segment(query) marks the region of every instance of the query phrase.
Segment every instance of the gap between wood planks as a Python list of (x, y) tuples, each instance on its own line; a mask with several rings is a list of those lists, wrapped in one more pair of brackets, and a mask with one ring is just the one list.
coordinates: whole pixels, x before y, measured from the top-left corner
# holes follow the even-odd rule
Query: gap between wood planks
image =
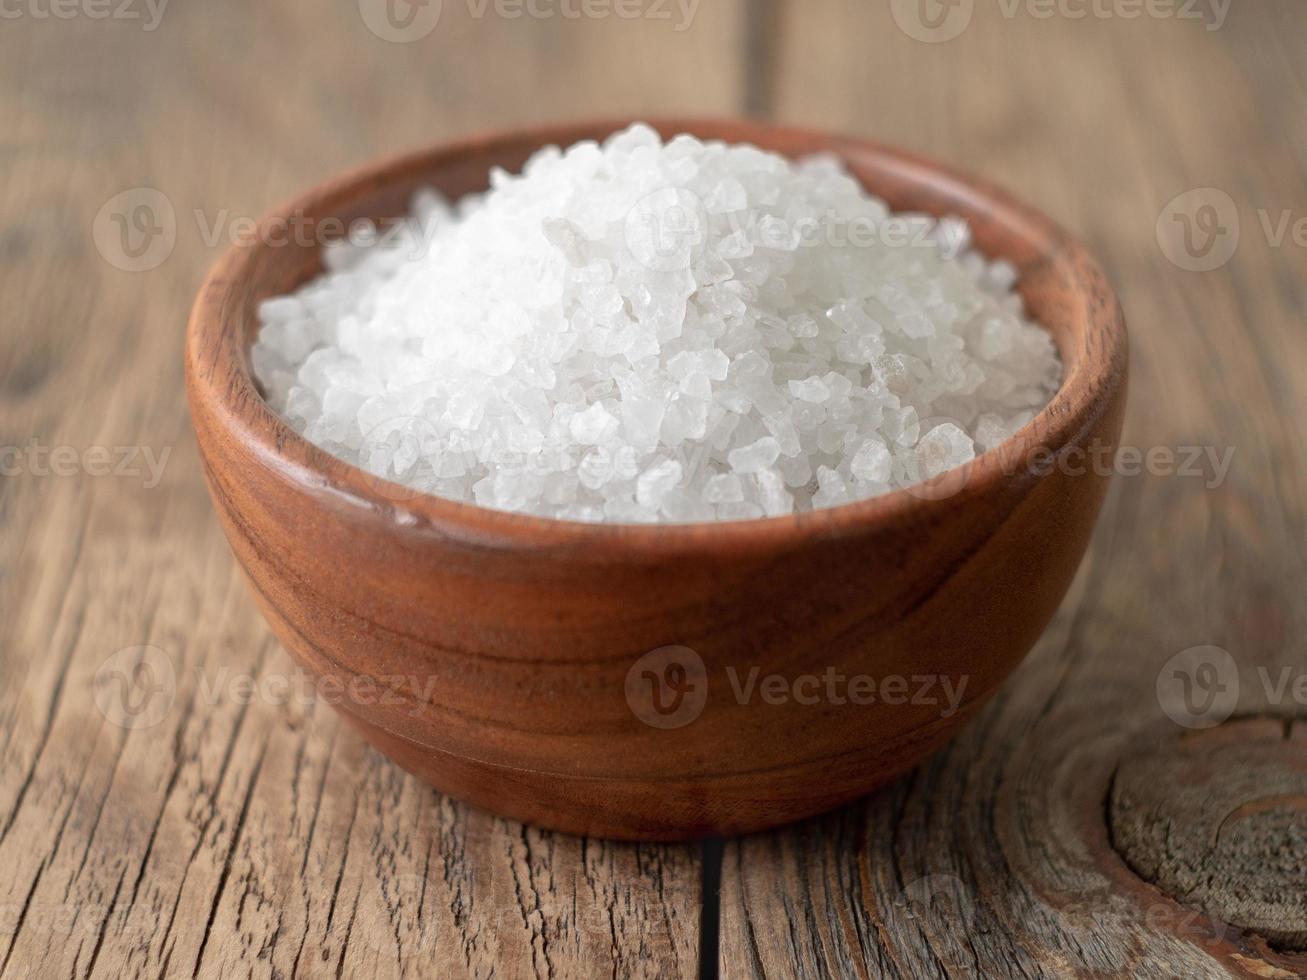
[[(779, 4), (784, 0), (755, 0), (743, 8), (745, 21), (742, 32), (742, 55), (740, 61), (743, 70), (742, 111), (745, 116), (771, 118), (774, 105), (775, 56), (779, 22)], [(718, 837), (701, 841), (700, 854), (701, 882), (699, 945), (699, 980), (718, 980), (720, 972), (721, 882), (726, 839)]]
[(743, 9), (744, 23), (741, 33), (742, 47), (740, 62), (743, 69), (743, 115), (766, 118), (771, 116), (774, 106), (775, 56), (777, 45), (781, 0), (755, 0)]
[(701, 876), (701, 908), (699, 937), (700, 947), (699, 974), (700, 980), (717, 980), (719, 975), (720, 935), (721, 912), (720, 899), (722, 869), (726, 840), (720, 837), (705, 839), (701, 844), (700, 856)]

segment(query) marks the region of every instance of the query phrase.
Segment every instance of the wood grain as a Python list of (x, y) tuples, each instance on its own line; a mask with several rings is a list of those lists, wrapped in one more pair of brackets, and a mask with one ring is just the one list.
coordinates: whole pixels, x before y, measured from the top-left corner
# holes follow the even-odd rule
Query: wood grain
[(1307, 834), (1302, 833), (1307, 796), (1307, 767), (1301, 742), (1305, 735), (1301, 721), (1253, 717), (1234, 720), (1214, 728), (1153, 738), (1122, 758), (1112, 779), (1107, 813), (1113, 846), (1136, 873), (1182, 904), (1267, 938), (1277, 949), (1307, 950), (1307, 889), (1303, 888), (1307, 856)]
[[(183, 326), (197, 287), (228, 243), (232, 225), (355, 163), (490, 124), (659, 107), (726, 113), (738, 102), (734, 2), (706, 5), (689, 32), (624, 23), (502, 21), (448, 1), (439, 29), (420, 44), (388, 44), (366, 32), (355, 3), (235, 3), (168, 6), (157, 32), (114, 20), (5, 19), (0, 30), (0, 294), (0, 446), (143, 447), (170, 455), (157, 487), (138, 477), (53, 476), (29, 465), (0, 484), (0, 975), (16, 977), (119, 976), (578, 975), (597, 968), (618, 975), (685, 976), (697, 969), (700, 873), (695, 848), (618, 846), (539, 833), (451, 804), (372, 753), (301, 680), (249, 601), (208, 501), (186, 416), (181, 377)], [(99, 255), (90, 236), (97, 210), (117, 192), (146, 185), (164, 192), (176, 210), (176, 249), (160, 267), (137, 275), (118, 270)], [(176, 678), (176, 692), (152, 728), (119, 729), (96, 708), (97, 673), (120, 649), (151, 645)], [(245, 674), (271, 693), (244, 694)], [(283, 681), (299, 691), (278, 704)], [(694, 73), (666, 69), (673, 56)]]
[[(1307, 10), (1290, 2), (1235, 8), (1219, 32), (1178, 21), (1004, 18), (995, 5), (978, 3), (968, 31), (948, 44), (923, 44), (899, 32), (886, 6), (818, 2), (787, 6), (774, 85), (778, 115), (871, 134), (969, 164), (1016, 189), (1082, 234), (1110, 268), (1132, 327), (1131, 401), (1124, 446), (1206, 446), (1236, 450), (1227, 479), (1154, 474), (1119, 477), (1080, 579), (1044, 638), (998, 699), (959, 739), (908, 780), (842, 813), (783, 832), (727, 845), (722, 881), (722, 976), (1302, 976), (1304, 960), (1186, 906), (1140, 880), (1114, 849), (1103, 818), (1113, 774), (1138, 752), (1141, 732), (1176, 737), (1185, 730), (1162, 714), (1157, 693), (1158, 673), (1176, 652), (1206, 643), (1227, 649), (1238, 665), (1240, 713), (1301, 718), (1307, 705), (1269, 696), (1258, 672), (1305, 671), (1307, 570), (1299, 547), (1307, 522), (1307, 445), (1297, 422), (1307, 408), (1307, 335), (1302, 328), (1307, 253), (1286, 243), (1272, 248), (1259, 228), (1258, 209), (1304, 211), (1307, 133), (1300, 53), (1307, 42)], [(1159, 248), (1154, 227), (1171, 198), (1196, 186), (1224, 189), (1238, 204), (1243, 237), (1231, 263), (1212, 273), (1191, 273), (1170, 263)], [(1300, 809), (1280, 827), (1299, 847), (1307, 835)], [(1301, 741), (1276, 749), (1305, 764)]]
[[(881, 4), (773, 0), (776, 27), (746, 45), (777, 60), (765, 74), (740, 62), (753, 3), (704, 0), (694, 28), (679, 35), (633, 24), (476, 20), (449, 0), (439, 30), (420, 44), (390, 45), (360, 31), (354, 3), (171, 3), (157, 32), (110, 20), (3, 20), (0, 29), (0, 445), (171, 447), (162, 483), (148, 491), (139, 477), (0, 477), (0, 975), (19, 977), (205, 975), (464, 975), (693, 974), (697, 960), (700, 863), (695, 849), (615, 846), (528, 831), (441, 800), (364, 748), (324, 704), (206, 697), (225, 675), (295, 676), (245, 597), (204, 493), (180, 387), (182, 323), (205, 270), (217, 258), (192, 213), (254, 215), (351, 163), (470, 131), (529, 121), (623, 113), (731, 114), (745, 107), (906, 146), (1000, 182), (1085, 237), (1121, 289), (1135, 344), (1127, 444), (1236, 447), (1229, 478), (1209, 489), (1201, 478), (1121, 477), (1074, 590), (1032, 658), (964, 738), (904, 782), (839, 814), (727, 847), (723, 872), (720, 970), (727, 976), (1302, 976), (1307, 969), (1179, 906), (1114, 859), (1104, 819), (1109, 781), (1138, 728), (1165, 723), (1152, 690), (1170, 655), (1195, 643), (1224, 645), (1241, 664), (1240, 714), (1302, 716), (1302, 705), (1268, 703), (1256, 670), (1303, 669), (1307, 462), (1304, 250), (1267, 244), (1256, 211), (1307, 208), (1307, 9), (1297, 0), (1237, 4), (1219, 32), (1181, 21), (1003, 18), (982, 0), (965, 36), (934, 47), (904, 37)], [(88, 234), (96, 212), (114, 193), (144, 184), (166, 192), (180, 216), (176, 250), (157, 270), (133, 276), (106, 264)], [(1245, 236), (1231, 264), (1211, 274), (1184, 273), (1159, 253), (1153, 225), (1175, 194), (1211, 185), (1238, 201)], [(155, 644), (175, 665), (176, 704), (153, 729), (121, 730), (94, 706), (96, 671), (118, 649)]]

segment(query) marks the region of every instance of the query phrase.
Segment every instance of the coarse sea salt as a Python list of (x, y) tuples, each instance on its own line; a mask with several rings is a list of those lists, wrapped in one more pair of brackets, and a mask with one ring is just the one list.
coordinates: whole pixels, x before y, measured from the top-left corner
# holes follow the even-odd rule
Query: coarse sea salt
[(391, 230), (327, 245), (324, 273), (295, 293), (263, 302), (253, 367), (270, 404), (310, 441), (380, 477), (432, 494), (493, 508), (588, 522), (691, 522), (755, 518), (839, 505), (935, 477), (1001, 442), (1048, 402), (1060, 381), (1061, 366), (1049, 335), (1024, 317), (1012, 267), (970, 251), (964, 222), (892, 214), (829, 156), (793, 162), (756, 148), (679, 136), (664, 144), (652, 129), (637, 124), (604, 142), (540, 150), (517, 177), (494, 169), (488, 191), (451, 204), (428, 190), (417, 197), (410, 220)]

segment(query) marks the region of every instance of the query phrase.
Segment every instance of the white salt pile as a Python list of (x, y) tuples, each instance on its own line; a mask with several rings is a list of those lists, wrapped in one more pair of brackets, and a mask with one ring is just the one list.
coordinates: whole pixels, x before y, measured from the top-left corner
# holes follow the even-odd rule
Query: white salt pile
[(1048, 334), (1024, 318), (1011, 266), (969, 252), (963, 223), (893, 216), (832, 158), (793, 162), (758, 149), (679, 136), (664, 145), (650, 128), (636, 125), (604, 142), (541, 150), (517, 177), (496, 169), (489, 191), (450, 205), (431, 192), (418, 196), (413, 220), (393, 234), (327, 246), (326, 273), (294, 294), (263, 302), (254, 369), (272, 405), (310, 441), (374, 474), (433, 494), (495, 508), (590, 522), (687, 522), (750, 518), (842, 504), (935, 476), (1000, 442), (1049, 401), (1061, 368)]

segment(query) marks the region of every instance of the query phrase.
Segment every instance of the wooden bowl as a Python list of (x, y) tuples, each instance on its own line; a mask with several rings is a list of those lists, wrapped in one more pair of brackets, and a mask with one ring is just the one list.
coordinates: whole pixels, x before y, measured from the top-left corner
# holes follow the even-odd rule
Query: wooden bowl
[[(258, 603), (281, 642), (320, 680), (319, 689), (379, 750), (445, 793), (521, 821), (578, 833), (633, 839), (675, 839), (758, 830), (836, 807), (910, 770), (960, 729), (1029, 650), (1053, 614), (1083, 554), (1107, 483), (1078, 453), (1117, 444), (1126, 389), (1127, 341), (1119, 305), (1095, 261), (1046, 217), (991, 187), (919, 158), (864, 141), (753, 123), (665, 119), (655, 129), (754, 144), (792, 156), (831, 151), (894, 209), (963, 216), (982, 250), (1016, 265), (1027, 307), (1053, 334), (1065, 362), (1065, 381), (1050, 405), (1006, 443), (927, 487), (806, 514), (741, 522), (678, 526), (589, 525), (504, 513), (423, 495), (380, 481), (310, 445), (265, 404), (252, 378), (249, 353), (258, 329), (256, 303), (299, 286), (322, 269), (310, 229), (403, 216), (416, 189), (433, 185), (452, 198), (483, 187), (494, 164), (516, 171), (538, 147), (604, 137), (624, 122), (564, 125), (466, 140), (371, 166), (320, 187), (264, 219), (265, 234), (228, 252), (201, 290), (188, 329), (186, 376), (193, 421), (214, 505)], [(1050, 467), (1044, 454), (1063, 454), (1069, 465)], [(951, 711), (944, 681), (960, 699)]]

